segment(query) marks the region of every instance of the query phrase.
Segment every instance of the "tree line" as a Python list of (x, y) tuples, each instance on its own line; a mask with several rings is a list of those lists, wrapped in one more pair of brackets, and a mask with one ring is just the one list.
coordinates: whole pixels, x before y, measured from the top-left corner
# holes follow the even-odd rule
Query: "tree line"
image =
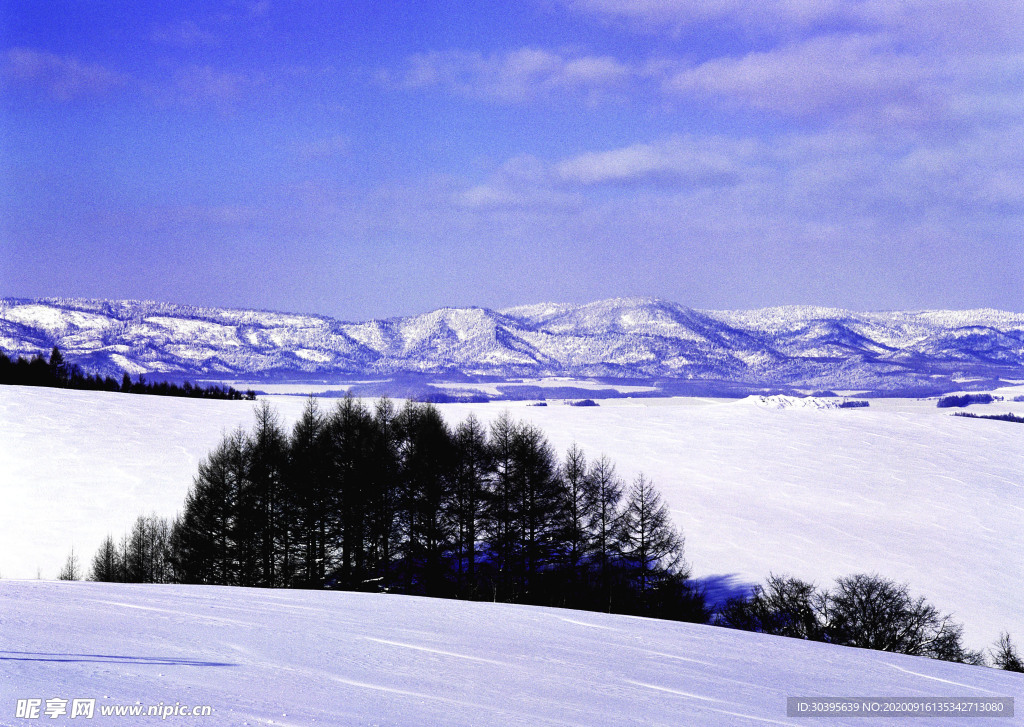
[(433, 405), (408, 403), (400, 409), (384, 398), (372, 408), (353, 398), (344, 399), (328, 413), (311, 397), (290, 432), (285, 430), (278, 415), (265, 401), (257, 407), (254, 428), (229, 433), (200, 465), (180, 515), (171, 523), (143, 516), (118, 546), (108, 537), (93, 563), (93, 578), (103, 580), (362, 590), (560, 606), (703, 621), (709, 617), (702, 592), (693, 587), (683, 555), (683, 540), (654, 484), (641, 475), (628, 488), (605, 456), (590, 462), (576, 445), (560, 460), (540, 429), (502, 415), (487, 428), (472, 415), (452, 429)]
[(1024, 416), (1015, 415), (1011, 413), (992, 415), (983, 415), (967, 412), (957, 412), (953, 415), (959, 417), (984, 419), (1013, 422), (1014, 423), (1024, 423)]
[(257, 394), (250, 390), (243, 394), (230, 387), (194, 385), (187, 381), (181, 385), (171, 382), (147, 382), (141, 373), (134, 382), (126, 371), (119, 382), (112, 377), (86, 373), (79, 365), (68, 363), (56, 345), (52, 350), (48, 360), (39, 354), (27, 359), (21, 356), (14, 360), (0, 350), (0, 385), (17, 385), (105, 391), (128, 393), (199, 398), (242, 400), (255, 400)]

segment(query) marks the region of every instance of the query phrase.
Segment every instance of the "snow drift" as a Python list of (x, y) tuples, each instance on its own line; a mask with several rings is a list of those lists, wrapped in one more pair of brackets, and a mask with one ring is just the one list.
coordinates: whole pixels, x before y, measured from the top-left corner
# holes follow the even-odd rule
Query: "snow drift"
[[(32, 724), (14, 718), (17, 699), (96, 699), (96, 715), (88, 724), (126, 724), (125, 717), (100, 717), (100, 708), (127, 705), (209, 705), (214, 711), (209, 718), (134, 718), (131, 724), (290, 725), (437, 725), (479, 727), (522, 725), (677, 727), (681, 725), (849, 725), (845, 718), (786, 718), (788, 696), (1020, 697), (1024, 676), (997, 670), (667, 621), (504, 604), (462, 602), (378, 594), (257, 590), (239, 588), (2, 581), (0, 587), (0, 624), (3, 630), (0, 724)], [(894, 720), (857, 719), (858, 725), (893, 724)], [(1012, 724), (1013, 719), (985, 719), (985, 725)], [(42, 718), (42, 722), (75, 724), (76, 720)]]

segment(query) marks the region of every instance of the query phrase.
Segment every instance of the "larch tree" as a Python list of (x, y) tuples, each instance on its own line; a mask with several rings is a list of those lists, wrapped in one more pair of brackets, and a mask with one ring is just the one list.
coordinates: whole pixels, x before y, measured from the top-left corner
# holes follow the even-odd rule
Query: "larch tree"
[(641, 474), (636, 479), (631, 487), (623, 513), (620, 534), (620, 550), (633, 576), (639, 598), (643, 601), (651, 588), (655, 586), (663, 576), (676, 574), (683, 563), (683, 537), (673, 523), (668, 507), (653, 484)]

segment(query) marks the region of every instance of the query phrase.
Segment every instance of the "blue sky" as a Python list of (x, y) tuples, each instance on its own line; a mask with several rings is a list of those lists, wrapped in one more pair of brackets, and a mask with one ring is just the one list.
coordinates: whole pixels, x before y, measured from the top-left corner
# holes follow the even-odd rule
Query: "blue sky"
[(1024, 6), (1017, 0), (757, 0), (522, 0), (518, 3), (243, 1), (149, 3), (1, 0), (0, 25), (0, 295), (126, 298), (323, 313), (351, 319), (410, 314), (446, 305), (500, 307), (543, 301), (583, 302), (611, 296), (656, 296), (711, 310), (808, 303), (868, 310), (985, 307), (1024, 311)]

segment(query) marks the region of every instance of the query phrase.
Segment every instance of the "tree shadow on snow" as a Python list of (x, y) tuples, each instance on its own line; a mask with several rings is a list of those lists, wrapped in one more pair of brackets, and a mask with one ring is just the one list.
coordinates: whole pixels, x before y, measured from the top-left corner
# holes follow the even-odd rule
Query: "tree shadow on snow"
[(154, 657), (119, 655), (79, 654), (69, 654), (38, 652), (4, 651), (0, 649), (0, 661), (30, 661), (53, 662), (86, 662), (116, 664), (146, 664), (172, 666), (191, 666), (222, 667), (239, 666), (235, 663), (204, 661), (171, 657)]
[(729, 598), (750, 596), (752, 588), (757, 584), (741, 579), (738, 574), (722, 574), (720, 575), (711, 575), (693, 579), (696, 584), (705, 589), (707, 604), (712, 607), (717, 607), (724, 604)]

